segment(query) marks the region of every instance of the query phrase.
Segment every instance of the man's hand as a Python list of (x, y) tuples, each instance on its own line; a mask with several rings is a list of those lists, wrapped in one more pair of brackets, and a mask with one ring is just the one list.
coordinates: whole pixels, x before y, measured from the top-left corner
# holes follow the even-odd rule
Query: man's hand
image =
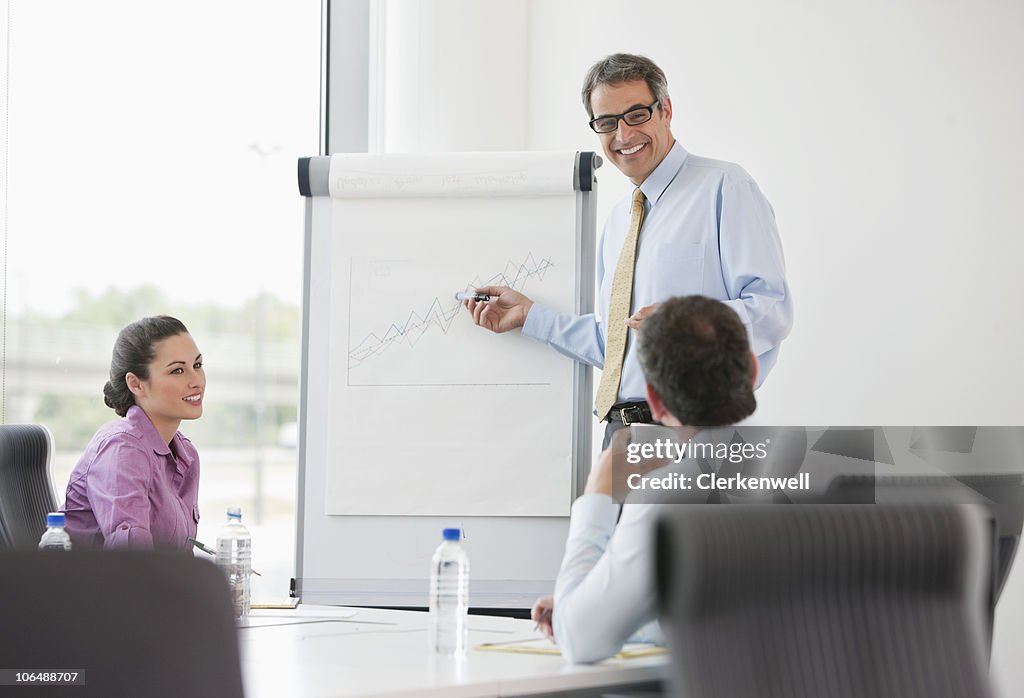
[(612, 497), (617, 502), (623, 501), (629, 492), (628, 481), (629, 476), (635, 474), (643, 475), (650, 471), (669, 463), (669, 459), (642, 459), (639, 463), (631, 464), (627, 462), (627, 448), (631, 440), (631, 428), (622, 428), (613, 433), (609, 447), (601, 453), (595, 466), (590, 473), (585, 488), (585, 494), (605, 494)]
[(626, 323), (631, 329), (640, 330), (643, 322), (645, 318), (655, 311), (660, 304), (658, 303), (645, 306), (636, 311), (634, 314), (626, 319)]
[(470, 299), (463, 302), (464, 306), (472, 313), (475, 324), (488, 329), (496, 333), (502, 333), (522, 327), (534, 302), (526, 296), (506, 286), (486, 286), (475, 289), (477, 293), (483, 293), (492, 296), (492, 300), (487, 302), (480, 302)]
[(555, 641), (552, 622), (554, 601), (553, 596), (547, 595), (536, 600), (531, 611), (531, 618), (536, 624), (536, 628), (540, 630), (547, 638), (553, 642)]

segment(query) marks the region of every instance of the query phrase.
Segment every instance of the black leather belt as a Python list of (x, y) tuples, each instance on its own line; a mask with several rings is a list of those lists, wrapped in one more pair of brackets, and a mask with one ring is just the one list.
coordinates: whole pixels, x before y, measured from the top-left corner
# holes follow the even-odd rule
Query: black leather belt
[(606, 418), (609, 421), (621, 422), (626, 426), (635, 423), (653, 423), (653, 419), (649, 406), (646, 402), (634, 402), (630, 403), (621, 403), (613, 406)]

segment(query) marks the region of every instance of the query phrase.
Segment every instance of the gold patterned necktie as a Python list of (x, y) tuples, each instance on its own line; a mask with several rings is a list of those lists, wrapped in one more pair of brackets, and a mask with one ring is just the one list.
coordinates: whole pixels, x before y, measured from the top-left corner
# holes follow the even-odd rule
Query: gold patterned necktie
[(607, 323), (605, 358), (602, 376), (595, 398), (596, 415), (603, 420), (615, 403), (618, 393), (626, 347), (628, 331), (626, 320), (630, 316), (635, 259), (639, 234), (644, 218), (644, 195), (638, 187), (633, 193), (630, 228), (624, 242), (613, 277)]

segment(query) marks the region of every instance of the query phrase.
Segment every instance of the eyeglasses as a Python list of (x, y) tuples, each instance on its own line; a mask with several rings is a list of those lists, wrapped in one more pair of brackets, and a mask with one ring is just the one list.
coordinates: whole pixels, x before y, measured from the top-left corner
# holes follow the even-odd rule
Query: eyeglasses
[(609, 133), (616, 131), (618, 127), (618, 122), (621, 118), (628, 126), (638, 126), (648, 121), (652, 118), (654, 109), (659, 105), (660, 100), (657, 100), (648, 106), (636, 107), (625, 113), (614, 115), (600, 116), (590, 120), (589, 125), (595, 132), (600, 134)]

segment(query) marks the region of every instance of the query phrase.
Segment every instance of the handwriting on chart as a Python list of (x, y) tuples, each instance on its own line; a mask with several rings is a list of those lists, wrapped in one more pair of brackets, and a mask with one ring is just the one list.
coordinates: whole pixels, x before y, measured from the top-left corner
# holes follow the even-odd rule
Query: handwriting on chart
[(510, 171), (412, 175), (404, 174), (383, 174), (367, 172), (349, 171), (339, 173), (336, 178), (336, 190), (352, 192), (383, 189), (388, 190), (427, 189), (466, 189), (489, 188), (520, 185), (528, 182), (529, 176), (525, 170)]
[[(432, 330), (439, 330), (441, 334), (447, 335), (454, 319), (463, 310), (462, 303), (449, 297), (443, 300), (435, 296), (426, 304), (426, 310), (411, 308), (404, 311), (386, 328), (368, 333), (353, 344), (350, 335), (349, 369), (359, 368), (368, 359), (378, 356), (390, 347), (403, 344), (411, 348), (415, 346), (423, 335)], [(522, 262), (507, 261), (503, 270), (486, 279), (476, 276), (462, 288), (469, 290), (483, 286), (502, 285), (521, 291), (528, 280), (543, 281), (548, 270), (555, 266), (549, 257), (535, 258), (532, 252), (528, 252)], [(371, 274), (376, 277), (388, 277), (391, 271), (386, 263), (371, 263)]]

